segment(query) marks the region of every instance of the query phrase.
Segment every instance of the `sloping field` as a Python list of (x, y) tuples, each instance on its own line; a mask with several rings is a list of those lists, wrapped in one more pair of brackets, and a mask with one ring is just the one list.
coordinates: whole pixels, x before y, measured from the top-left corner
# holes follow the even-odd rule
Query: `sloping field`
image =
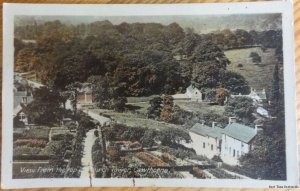
[[(232, 62), (227, 68), (228, 70), (236, 72), (242, 74), (248, 82), (250, 86), (257, 89), (261, 89), (265, 88), (267, 91), (269, 87), (270, 88), (273, 76), (273, 72), (275, 65), (278, 61), (276, 60), (275, 53), (275, 49), (267, 49), (264, 53), (259, 46), (254, 48), (240, 49), (230, 50), (225, 52), (226, 57)], [(249, 56), (251, 52), (257, 52), (261, 57), (261, 64), (254, 64)], [(243, 65), (242, 67), (238, 67), (239, 63)]]

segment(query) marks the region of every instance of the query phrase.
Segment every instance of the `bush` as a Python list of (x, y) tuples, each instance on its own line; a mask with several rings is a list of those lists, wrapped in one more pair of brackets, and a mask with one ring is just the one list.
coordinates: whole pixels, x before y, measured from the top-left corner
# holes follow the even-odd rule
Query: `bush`
[(141, 160), (151, 167), (168, 167), (169, 165), (156, 157), (148, 153), (144, 152), (139, 152), (141, 153), (137, 153), (136, 156)]
[(43, 149), (36, 147), (22, 146), (18, 146), (14, 148), (13, 151), (13, 155), (17, 156), (20, 155), (38, 155), (41, 151)]
[(98, 130), (95, 130), (94, 133), (95, 136), (98, 137), (99, 137), (99, 133)]
[(205, 173), (199, 168), (197, 167), (193, 167), (191, 171), (191, 175), (192, 174), (196, 177), (202, 179), (206, 179), (207, 177)]
[(241, 68), (242, 66), (243, 68), (243, 64), (238, 64), (237, 67)]
[(33, 128), (27, 131), (25, 131), (23, 132), (21, 137), (19, 138), (26, 139), (39, 139), (48, 140), (49, 138), (49, 133), (50, 129), (47, 127), (41, 127), (37, 128)]
[(259, 56), (259, 54), (255, 52), (251, 52), (249, 57), (252, 58), (252, 62), (253, 62), (257, 64), (261, 62), (261, 56)]
[(175, 161), (175, 157), (172, 155), (168, 153), (164, 152), (163, 151), (161, 158), (162, 156), (162, 160), (167, 163), (174, 162)]
[(55, 141), (64, 140), (65, 138), (72, 139), (74, 138), (74, 135), (69, 133), (60, 133), (56, 134), (52, 134), (51, 139)]
[(46, 146), (47, 145), (47, 141), (43, 140), (33, 139), (19, 139), (15, 141), (14, 140), (14, 145), (16, 146), (20, 146), (25, 145), (31, 147), (42, 147), (42, 148)]
[(179, 147), (177, 148), (173, 148), (165, 146), (162, 146), (161, 149), (163, 152), (167, 152), (173, 155), (178, 158), (185, 159), (185, 158), (189, 158), (195, 155), (195, 151), (192, 149), (185, 148), (185, 149)]

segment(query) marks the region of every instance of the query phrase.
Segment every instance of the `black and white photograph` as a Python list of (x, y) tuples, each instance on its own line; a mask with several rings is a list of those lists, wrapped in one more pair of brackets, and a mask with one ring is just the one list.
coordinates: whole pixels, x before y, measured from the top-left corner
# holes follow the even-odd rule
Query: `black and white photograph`
[[(112, 8), (110, 14), (92, 11), (89, 15), (87, 5), (79, 15), (70, 6), (66, 14), (55, 14), (54, 7), (40, 6), (41, 10), (50, 10), (43, 14), (22, 10), (18, 4), (5, 7), (7, 11), (16, 8), (7, 18), (9, 29), (4, 29), (10, 37), (4, 40), (3, 98), (4, 108), (10, 108), (3, 111), (3, 142), (8, 139), (7, 149), (11, 154), (2, 153), (2, 158), (8, 158), (10, 171), (7, 178), (12, 181), (34, 181), (51, 179), (53, 184), (57, 181), (71, 180), (86, 186), (102, 185), (101, 180), (123, 180), (133, 187), (139, 180), (154, 182), (150, 185), (162, 185), (165, 179), (170, 182), (185, 179), (197, 185), (216, 186), (229, 180), (232, 186), (237, 185), (271, 187), (279, 185), (297, 187), (296, 137), (295, 106), (295, 89), (293, 84), (294, 72), (293, 53), (287, 51), (294, 50), (287, 37), (290, 33), (283, 23), (290, 18), (279, 5), (288, 8), (287, 2), (276, 2), (262, 5), (276, 7), (270, 10), (256, 9), (258, 4), (252, 3), (245, 13), (243, 3), (232, 7), (233, 12), (224, 11), (220, 5), (215, 12), (203, 11), (207, 7), (213, 10), (215, 5), (196, 6), (191, 14), (178, 13), (179, 5), (171, 7), (161, 5), (160, 11), (166, 9), (167, 13), (159, 15), (155, 8), (144, 5), (145, 14), (141, 14), (143, 9), (135, 12), (129, 7), (135, 5), (114, 5), (123, 9), (129, 8), (125, 15)], [(186, 5), (182, 8), (186, 10), (194, 5)], [(28, 11), (35, 7), (28, 5)]]

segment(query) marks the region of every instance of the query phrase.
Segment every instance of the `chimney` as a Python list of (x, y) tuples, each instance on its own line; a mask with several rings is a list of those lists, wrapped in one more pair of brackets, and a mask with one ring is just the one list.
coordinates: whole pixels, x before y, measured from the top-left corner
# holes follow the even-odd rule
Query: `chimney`
[(212, 122), (212, 128), (215, 128), (217, 123), (218, 122)]
[(256, 132), (254, 133), (257, 133), (259, 129), (259, 127), (260, 127), (264, 126), (260, 124), (261, 125), (255, 125), (254, 131)]
[(201, 125), (204, 125), (205, 123), (205, 121), (204, 120), (200, 120)]
[(236, 117), (229, 117), (229, 121), (228, 124), (232, 124), (232, 123), (236, 122)]

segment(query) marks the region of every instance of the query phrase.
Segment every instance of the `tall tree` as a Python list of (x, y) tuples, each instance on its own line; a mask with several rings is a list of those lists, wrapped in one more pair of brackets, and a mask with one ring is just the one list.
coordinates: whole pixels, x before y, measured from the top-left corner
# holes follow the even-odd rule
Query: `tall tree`
[(173, 105), (174, 107), (173, 97), (169, 95), (165, 95), (163, 99), (163, 105), (160, 115), (161, 120), (168, 122), (172, 121), (173, 117)]
[(156, 119), (160, 117), (160, 115), (162, 108), (162, 98), (160, 97), (156, 97), (154, 98), (149, 101), (150, 105), (150, 107), (148, 109), (148, 114), (147, 112), (148, 118)]

